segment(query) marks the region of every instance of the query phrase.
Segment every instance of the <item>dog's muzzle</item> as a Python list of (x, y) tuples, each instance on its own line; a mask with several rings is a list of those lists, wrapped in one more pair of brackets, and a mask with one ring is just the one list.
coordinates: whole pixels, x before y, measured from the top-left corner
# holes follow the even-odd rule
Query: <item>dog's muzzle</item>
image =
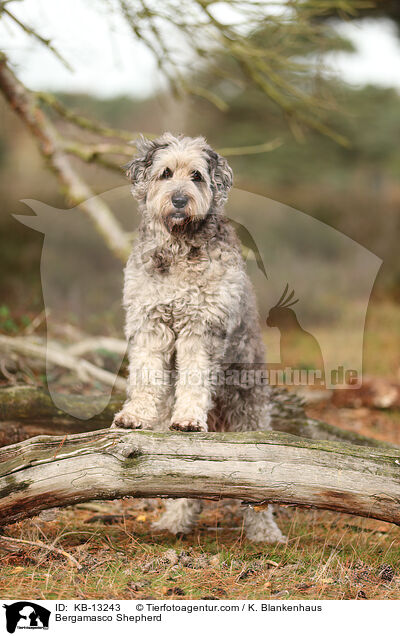
[(168, 229), (171, 231), (175, 228), (185, 225), (190, 221), (190, 215), (185, 209), (189, 201), (189, 197), (183, 193), (177, 192), (171, 196), (171, 201), (173, 208), (168, 214), (165, 221)]

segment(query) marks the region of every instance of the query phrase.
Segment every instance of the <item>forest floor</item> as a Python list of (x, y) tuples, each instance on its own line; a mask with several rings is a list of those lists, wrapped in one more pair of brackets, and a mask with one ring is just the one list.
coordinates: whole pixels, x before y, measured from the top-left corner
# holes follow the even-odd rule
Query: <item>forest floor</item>
[[(161, 504), (156, 500), (145, 502), (125, 501), (99, 505), (97, 512), (73, 507), (59, 512), (56, 520), (33, 519), (5, 528), (3, 534), (34, 542), (38, 540), (48, 545), (49, 549), (0, 542), (0, 598), (11, 599), (244, 599), (400, 599), (400, 529), (387, 523), (322, 511), (304, 511), (292, 508), (279, 508), (276, 515), (280, 526), (287, 536), (286, 544), (270, 545), (252, 544), (244, 538), (237, 504), (210, 503), (206, 507), (196, 530), (183, 538), (153, 531), (150, 524), (160, 513)], [(60, 554), (52, 551), (52, 547), (61, 548), (75, 558), (80, 568)]]

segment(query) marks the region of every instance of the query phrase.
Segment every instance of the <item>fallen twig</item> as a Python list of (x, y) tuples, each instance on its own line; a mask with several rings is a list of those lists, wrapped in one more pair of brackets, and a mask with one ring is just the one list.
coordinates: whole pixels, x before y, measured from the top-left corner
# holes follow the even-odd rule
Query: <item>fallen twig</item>
[(9, 351), (23, 356), (36, 358), (48, 364), (52, 364), (75, 371), (82, 381), (86, 381), (90, 378), (95, 379), (109, 386), (124, 390), (126, 386), (126, 380), (85, 360), (72, 355), (67, 351), (57, 348), (33, 343), (24, 338), (0, 335), (0, 345), (5, 351)]
[(95, 337), (91, 338), (88, 338), (69, 346), (67, 350), (69, 354), (76, 356), (81, 356), (86, 354), (86, 353), (102, 349), (121, 355), (125, 355), (127, 348), (127, 343), (125, 340), (109, 337)]
[(81, 564), (70, 554), (64, 550), (56, 547), (52, 545), (49, 545), (41, 541), (33, 541), (21, 539), (0, 535), (0, 540), (4, 541), (8, 543), (16, 543), (35, 547), (58, 553), (68, 559), (78, 570), (82, 569)]

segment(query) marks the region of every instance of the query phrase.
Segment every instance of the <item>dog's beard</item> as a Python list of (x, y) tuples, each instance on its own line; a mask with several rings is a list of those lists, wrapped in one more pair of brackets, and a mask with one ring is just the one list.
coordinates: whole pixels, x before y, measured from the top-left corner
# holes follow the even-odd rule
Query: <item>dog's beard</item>
[(181, 216), (174, 211), (164, 217), (164, 224), (169, 233), (176, 236), (192, 236), (201, 229), (205, 223), (208, 215), (198, 216), (187, 214)]

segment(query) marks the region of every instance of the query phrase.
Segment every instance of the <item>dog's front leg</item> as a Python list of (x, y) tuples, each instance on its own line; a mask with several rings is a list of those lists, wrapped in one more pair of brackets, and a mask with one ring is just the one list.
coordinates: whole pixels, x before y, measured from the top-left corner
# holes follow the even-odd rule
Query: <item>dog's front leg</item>
[(172, 417), (171, 428), (183, 431), (207, 431), (207, 417), (212, 405), (210, 379), (211, 363), (210, 356), (205, 345), (206, 341), (205, 337), (200, 335), (192, 335), (180, 334), (176, 341), (176, 360), (178, 376), (175, 392), (175, 403)]
[(154, 322), (153, 324), (147, 324), (146, 328), (136, 333), (131, 337), (129, 347), (129, 375), (127, 393), (127, 399), (121, 411), (114, 416), (113, 427), (118, 427), (136, 429), (168, 428), (170, 417), (172, 390), (171, 380), (169, 371), (170, 365), (171, 351), (173, 347), (173, 335), (166, 325)]

